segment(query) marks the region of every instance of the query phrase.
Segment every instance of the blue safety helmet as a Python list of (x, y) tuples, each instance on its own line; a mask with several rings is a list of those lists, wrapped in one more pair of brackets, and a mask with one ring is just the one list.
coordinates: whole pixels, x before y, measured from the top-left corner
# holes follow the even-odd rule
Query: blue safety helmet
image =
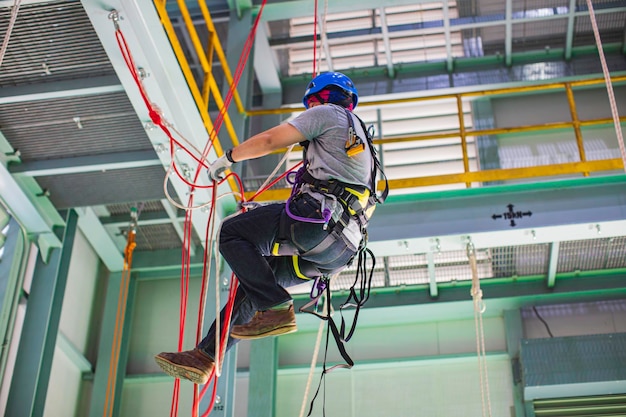
[(303, 97), (303, 103), (306, 109), (308, 107), (307, 100), (309, 96), (318, 92), (329, 86), (335, 86), (352, 95), (353, 107), (356, 108), (358, 101), (358, 92), (351, 79), (345, 75), (339, 72), (328, 72), (316, 76), (308, 85)]

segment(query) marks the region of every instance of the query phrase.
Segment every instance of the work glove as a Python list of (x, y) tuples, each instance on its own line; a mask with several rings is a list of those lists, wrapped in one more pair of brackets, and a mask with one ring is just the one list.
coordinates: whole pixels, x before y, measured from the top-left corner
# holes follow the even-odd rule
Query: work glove
[(229, 161), (225, 154), (219, 158), (212, 164), (209, 165), (209, 177), (214, 181), (220, 181), (225, 177), (224, 172), (225, 170), (230, 168), (233, 163)]

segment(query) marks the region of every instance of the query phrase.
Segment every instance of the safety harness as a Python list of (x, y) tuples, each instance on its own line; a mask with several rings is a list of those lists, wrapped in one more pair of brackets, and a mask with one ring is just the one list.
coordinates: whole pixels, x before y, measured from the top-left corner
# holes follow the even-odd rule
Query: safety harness
[[(313, 177), (307, 170), (306, 153), (308, 142), (303, 143), (305, 163), (297, 174), (292, 192), (292, 196), (300, 190), (303, 184), (307, 184), (314, 191), (335, 196), (344, 209), (339, 219), (333, 224), (328, 222), (323, 209), (324, 221), (332, 228), (328, 236), (317, 246), (301, 256), (305, 256), (325, 250), (340, 237), (351, 218), (356, 218), (361, 227), (362, 239), (355, 255), (349, 265), (356, 259), (357, 263), (356, 275), (347, 300), (340, 306), (341, 324), (339, 328), (331, 316), (331, 309), (327, 307), (325, 315), (315, 312), (320, 298), (325, 294), (329, 307), (331, 302), (330, 279), (325, 273), (315, 279), (311, 293), (311, 301), (299, 308), (300, 312), (312, 314), (328, 322), (326, 340), (326, 347), (322, 375), (316, 392), (310, 404), (309, 417), (312, 412), (314, 403), (327, 373), (337, 368), (351, 368), (354, 364), (345, 347), (345, 343), (349, 341), (355, 330), (360, 309), (369, 298), (372, 278), (376, 262), (374, 255), (367, 247), (367, 224), (377, 204), (383, 204), (389, 192), (388, 182), (378, 158), (373, 142), (373, 126), (367, 128), (361, 119), (345, 108), (346, 115), (349, 123), (348, 136), (346, 143), (346, 153), (351, 156), (364, 151), (366, 143), (373, 161), (369, 187), (345, 183), (337, 180), (321, 180)], [(332, 333), (339, 351), (345, 363), (326, 368), (326, 358), (330, 333)], [(347, 326), (343, 316), (343, 308), (355, 307), (355, 313), (350, 327), (346, 335)], [(376, 179), (379, 174), (385, 182), (385, 187), (379, 196), (376, 191)], [(360, 138), (354, 127), (353, 115), (359, 121), (366, 138)], [(367, 271), (367, 255), (371, 258), (371, 269)], [(294, 266), (299, 258), (294, 254)]]
[[(326, 250), (338, 239), (343, 238), (342, 232), (352, 218), (356, 219), (361, 227), (362, 234), (367, 237), (365, 229), (377, 205), (384, 202), (388, 194), (388, 181), (377, 156), (372, 137), (373, 127), (367, 128), (362, 120), (348, 110), (344, 109), (349, 123), (348, 136), (346, 143), (346, 154), (351, 155), (358, 153), (355, 149), (364, 149), (367, 143), (373, 161), (369, 187), (347, 183), (337, 180), (321, 180), (312, 176), (308, 170), (308, 164), (306, 154), (309, 142), (302, 142), (304, 165), (294, 174), (296, 178), (288, 177), (288, 181), (293, 184), (291, 195), (286, 204), (286, 211), (289, 217), (300, 221), (316, 223), (323, 223), (325, 228), (331, 229), (329, 235), (315, 247), (304, 253), (299, 253), (290, 241), (287, 218), (283, 218), (279, 227), (278, 237), (271, 252), (275, 255), (298, 255), (303, 258), (311, 257)], [(308, 185), (311, 190), (324, 194), (331, 194), (340, 202), (343, 208), (340, 218), (335, 221), (331, 219), (331, 212), (322, 208), (323, 219), (315, 219), (303, 218), (292, 215), (289, 210), (289, 202), (300, 193), (304, 184)], [(353, 115), (359, 121), (366, 137), (364, 140), (358, 136), (354, 127)], [(379, 174), (385, 182), (385, 187), (379, 196), (376, 191), (376, 179)], [(367, 242), (363, 241), (359, 247), (365, 247)]]

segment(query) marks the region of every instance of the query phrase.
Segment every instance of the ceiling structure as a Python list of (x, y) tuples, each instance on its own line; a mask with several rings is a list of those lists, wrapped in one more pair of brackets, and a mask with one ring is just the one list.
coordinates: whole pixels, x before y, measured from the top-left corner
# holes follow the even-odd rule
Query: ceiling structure
[[(105, 10), (98, 1), (21, 1), (0, 70), (0, 133), (2, 198), (43, 248), (59, 245), (54, 229), (64, 222), (60, 213), (73, 207), (80, 211), (82, 226), (109, 270), (120, 268), (132, 208), (140, 211), (137, 241), (138, 262), (148, 262), (144, 254), (181, 251), (184, 213), (178, 206), (186, 199), (187, 187), (167, 180), (171, 154), (167, 138), (155, 127), (122, 58), (111, 13), (115, 9), (129, 45), (154, 103), (189, 140), (201, 149), (208, 135), (172, 53), (158, 49), (169, 42), (149, 1), (126, 3), (112, 0)], [(585, 0), (561, 0), (557, 2), (525, 1), (464, 0), (452, 2), (395, 1), (386, 6), (373, 1), (320, 3), (317, 32), (311, 5), (294, 0), (267, 2), (256, 37), (254, 68), (246, 109), (252, 113), (259, 108), (298, 107), (302, 87), (313, 71), (339, 70), (348, 73), (359, 87), (361, 118), (376, 125), (387, 143), (380, 149), (390, 180), (437, 174), (445, 175), (464, 170), (458, 137), (442, 139), (427, 146), (395, 138), (458, 129), (458, 102), (446, 98), (434, 104), (410, 100), (450, 92), (475, 92), (493, 88), (568, 79), (602, 77), (590, 19)], [(590, 208), (567, 223), (551, 220), (532, 224), (544, 232), (515, 229), (492, 219), (455, 223), (444, 217), (469, 209), (468, 218), (506, 214), (511, 194), (520, 202), (547, 192), (549, 200), (575, 201), (578, 189), (566, 187), (556, 194), (535, 184), (512, 189), (483, 206), (465, 199), (479, 199), (462, 182), (424, 188), (428, 193), (416, 197), (416, 187), (391, 189), (395, 204), (381, 208), (380, 219), (372, 224), (372, 244), (385, 259), (385, 267), (378, 270), (374, 286), (431, 285), (431, 295), (437, 295), (437, 284), (470, 279), (464, 236), (473, 232), (483, 278), (547, 275), (552, 281), (557, 273), (626, 268), (622, 256), (626, 243), (619, 214)], [(596, 1), (595, 12), (610, 72), (618, 75), (624, 72), (626, 1)], [(241, 15), (244, 26), (261, 10), (259, 3), (213, 1), (208, 4), (222, 45), (242, 43), (242, 39), (233, 39), (233, 22)], [(168, 12), (195, 80), (202, 83), (202, 59), (193, 53), (193, 39), (184, 28), (184, 13), (169, 1)], [(599, 201), (615, 209), (614, 194), (623, 184), (613, 176), (611, 181), (600, 180)], [(192, 250), (200, 249), (207, 213), (197, 210)], [(244, 183), (254, 186), (271, 172), (255, 166), (244, 168)], [(481, 165), (474, 136), (467, 138), (467, 164), (473, 172)], [(9, 34), (13, 1), (0, 1), (0, 29)], [(188, 11), (200, 34), (205, 21), (195, 1)], [(466, 130), (475, 127), (471, 103), (461, 105)], [(448, 207), (432, 207), (438, 191), (449, 191)], [(224, 73), (219, 62), (213, 62), (213, 74), (223, 91)], [(375, 101), (409, 100), (409, 106), (376, 106)], [(414, 218), (417, 206), (432, 219), (426, 227)], [(252, 116), (253, 127), (241, 129), (240, 141), (261, 119)], [(602, 236), (587, 224), (604, 224)], [(214, 118), (218, 110), (212, 102), (208, 110)], [(278, 94), (279, 103), (268, 100)]]

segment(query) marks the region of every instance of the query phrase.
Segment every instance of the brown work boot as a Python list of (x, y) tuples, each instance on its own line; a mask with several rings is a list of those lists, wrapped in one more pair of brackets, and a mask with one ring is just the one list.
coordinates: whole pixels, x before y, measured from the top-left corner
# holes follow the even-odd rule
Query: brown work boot
[(295, 332), (297, 329), (293, 304), (288, 309), (280, 310), (275, 310), (257, 311), (249, 323), (242, 325), (238, 325), (232, 326), (230, 334), (233, 338), (244, 339), (256, 339), (274, 335), (280, 335)]
[(155, 356), (155, 360), (164, 372), (172, 377), (186, 379), (196, 384), (202, 385), (208, 381), (214, 366), (214, 360), (204, 352), (198, 349), (186, 351), (173, 353), (163, 352)]

